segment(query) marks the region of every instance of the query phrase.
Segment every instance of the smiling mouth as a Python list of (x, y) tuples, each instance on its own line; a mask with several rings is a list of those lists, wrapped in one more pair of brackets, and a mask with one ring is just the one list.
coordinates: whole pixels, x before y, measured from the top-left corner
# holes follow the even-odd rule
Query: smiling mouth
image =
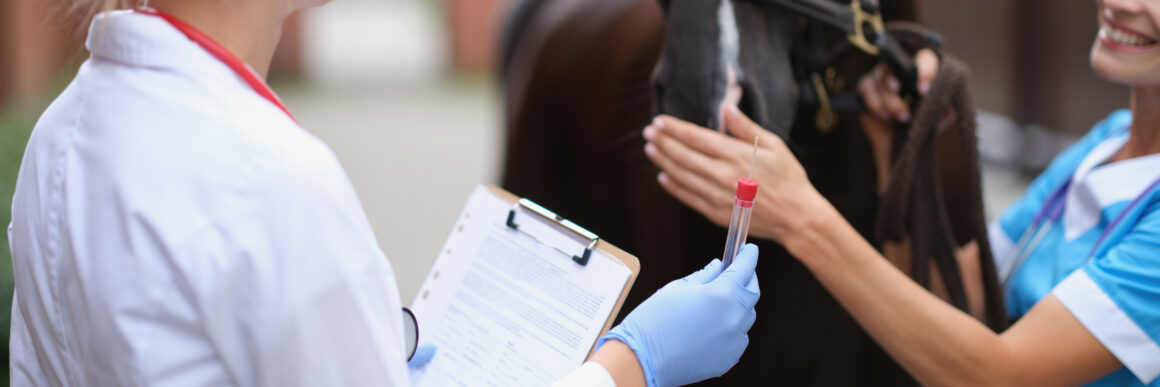
[(1114, 22), (1109, 20), (1102, 24), (1099, 34), (1099, 38), (1106, 43), (1118, 48), (1127, 48), (1135, 50), (1146, 49), (1155, 46), (1159, 42), (1156, 38), (1140, 33), (1118, 25)]

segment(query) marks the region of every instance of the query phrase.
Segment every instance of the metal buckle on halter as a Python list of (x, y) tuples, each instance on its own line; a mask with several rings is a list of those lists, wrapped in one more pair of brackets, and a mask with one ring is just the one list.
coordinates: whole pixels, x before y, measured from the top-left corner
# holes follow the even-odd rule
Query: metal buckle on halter
[(870, 55), (877, 56), (879, 52), (879, 47), (868, 39), (866, 34), (865, 27), (869, 26), (873, 29), (874, 37), (884, 32), (884, 25), (880, 14), (876, 8), (869, 12), (862, 4), (861, 0), (851, 0), (850, 5), (854, 20), (852, 32), (848, 34), (847, 38), (849, 42), (857, 47), (864, 52)]
[(837, 116), (831, 105), (828, 95), (828, 91), (826, 86), (823, 82), (821, 76), (817, 73), (812, 73), (810, 78), (819, 102), (819, 108), (815, 117), (815, 124), (818, 130), (823, 133), (828, 133), (832, 131), (837, 121)]

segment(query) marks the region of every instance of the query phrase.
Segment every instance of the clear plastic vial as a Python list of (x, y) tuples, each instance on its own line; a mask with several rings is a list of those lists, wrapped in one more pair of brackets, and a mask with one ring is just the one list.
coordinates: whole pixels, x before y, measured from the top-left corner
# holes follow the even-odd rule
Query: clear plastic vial
[(726, 268), (730, 265), (742, 246), (746, 243), (751, 217), (752, 210), (758, 186), (757, 182), (751, 179), (745, 178), (738, 179), (735, 201), (726, 241), (725, 249), (722, 255), (722, 260)]

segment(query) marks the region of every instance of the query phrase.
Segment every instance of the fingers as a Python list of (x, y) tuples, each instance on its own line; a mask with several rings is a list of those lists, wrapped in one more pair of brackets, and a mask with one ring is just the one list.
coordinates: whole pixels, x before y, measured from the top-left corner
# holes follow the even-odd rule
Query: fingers
[[(904, 123), (910, 120), (910, 110), (908, 104), (899, 95), (901, 84), (894, 74), (889, 71), (885, 65), (879, 65), (859, 81), (858, 90), (863, 99), (868, 111), (884, 121), (893, 120)], [(915, 55), (915, 64), (917, 71), (917, 90), (920, 95), (926, 95), (929, 91), (939, 69), (939, 60), (936, 53), (929, 49), (922, 49)]]
[(743, 329), (743, 332), (748, 332), (752, 327), (755, 322), (757, 316), (756, 311), (751, 309), (743, 318), (745, 319), (741, 323), (740, 327)]
[(726, 127), (729, 132), (739, 139), (746, 141), (747, 148), (755, 138), (760, 137), (759, 146), (766, 149), (772, 149), (776, 152), (789, 151), (782, 138), (767, 131), (744, 114), (735, 106), (728, 106), (726, 113)]
[(656, 134), (655, 129), (650, 128), (645, 130), (645, 138), (650, 142), (646, 144), (645, 151), (646, 155), (659, 167), (683, 183), (699, 183), (693, 188), (701, 188), (707, 192), (712, 191), (712, 187), (703, 187), (700, 185), (718, 185), (726, 187), (730, 184), (730, 176), (738, 173), (731, 173), (729, 166), (723, 161), (692, 148), (673, 136), (665, 134)]
[(743, 300), (740, 300), (748, 307), (753, 307), (757, 305), (757, 299), (761, 298), (761, 286), (757, 285), (757, 274), (758, 273), (754, 272), (752, 277), (749, 277), (749, 283), (745, 285), (745, 290), (749, 292), (746, 293), (747, 297)]
[(683, 278), (683, 280), (689, 282), (697, 284), (704, 284), (710, 282), (722, 272), (723, 265), (720, 259), (712, 259), (705, 267)]
[(897, 79), (886, 69), (885, 65), (880, 65), (859, 80), (858, 90), (868, 110), (882, 121), (890, 121), (907, 122), (910, 118), (909, 108), (905, 101), (899, 96), (900, 85)]
[(900, 88), (900, 84), (896, 77), (884, 70), (880, 79), (876, 82), (877, 90), (880, 96), (884, 108), (889, 112), (889, 116), (895, 120), (902, 123), (909, 122), (910, 116), (909, 105), (899, 96)]
[(749, 154), (750, 149), (738, 140), (670, 117), (660, 117), (643, 132), (647, 141), (645, 152), (649, 159), (663, 171), (658, 177), (658, 182), (668, 193), (718, 225), (727, 221), (732, 203), (732, 185), (737, 177), (743, 176), (739, 162), (732, 162), (723, 157), (739, 158)]
[[(771, 134), (762, 128), (745, 115), (734, 105), (730, 105), (726, 108), (725, 117), (725, 128), (737, 138), (748, 143), (752, 143), (755, 137), (760, 137), (763, 135)], [(765, 136), (768, 137), (777, 137), (775, 136)]]
[[(912, 116), (908, 105), (899, 95), (900, 83), (885, 65), (880, 65), (860, 79), (857, 87), (869, 114), (861, 117), (864, 130), (873, 146), (876, 166), (880, 176), (878, 190), (883, 193), (888, 183), (889, 164), (893, 134), (893, 122), (908, 123)], [(925, 95), (929, 92), (932, 82), (937, 75), (939, 64), (938, 56), (931, 49), (922, 49), (915, 55), (915, 65), (917, 69), (917, 86), (919, 95)]]
[(756, 273), (753, 273), (745, 288), (746, 291), (739, 296), (739, 300), (743, 307), (751, 309), (754, 308), (760, 297), (760, 290)]
[(708, 129), (668, 116), (657, 116), (652, 123), (652, 127), (656, 128), (658, 132), (668, 135), (688, 147), (715, 159), (729, 160), (739, 153), (737, 149), (747, 149), (744, 142), (713, 130)]
[(915, 64), (917, 68), (917, 86), (919, 95), (925, 95), (929, 92), (931, 85), (937, 74), (939, 66), (939, 61), (938, 57), (933, 50), (927, 49), (920, 49), (915, 56)]
[(658, 182), (665, 191), (678, 200), (704, 216), (714, 224), (724, 227), (728, 219), (728, 215), (714, 203), (703, 197), (698, 193), (679, 183), (672, 180), (667, 173), (663, 172), (658, 175)]
[(885, 121), (891, 121), (891, 116), (889, 110), (887, 110), (883, 101), (883, 96), (878, 92), (877, 80), (873, 73), (881, 71), (882, 67), (880, 66), (873, 71), (862, 78), (858, 84), (858, 90), (863, 99), (866, 109), (880, 120)]
[(408, 367), (412, 369), (423, 367), (425, 365), (432, 359), (436, 352), (436, 347), (432, 344), (425, 344), (418, 347), (412, 357), (408, 362)]
[[(730, 106), (726, 111), (727, 122), (726, 127), (729, 132), (739, 139), (747, 141), (747, 151), (746, 156), (753, 157), (748, 152), (748, 147), (756, 137), (761, 137), (759, 144), (760, 148), (774, 150), (774, 155), (789, 151), (782, 138), (767, 131), (744, 114), (735, 106)], [(732, 180), (727, 183), (732, 185)], [(757, 159), (762, 159), (759, 155)]]
[(738, 287), (746, 288), (754, 277), (755, 269), (757, 264), (759, 252), (757, 246), (750, 244), (746, 244), (737, 255), (729, 266), (718, 276), (717, 281), (726, 281)]
[[(679, 162), (670, 157), (670, 153), (663, 151), (654, 143), (648, 143), (645, 149), (646, 156), (663, 171), (658, 177), (659, 184), (683, 202), (715, 221), (710, 214), (716, 209), (731, 203), (730, 191), (725, 176), (734, 174), (725, 172), (729, 168), (707, 168), (711, 164), (716, 164), (713, 160), (696, 158), (700, 154), (679, 156), (683, 161)], [(671, 145), (668, 152), (674, 152)], [(683, 196), (678, 196), (675, 192), (679, 192)], [(676, 187), (680, 191), (672, 191)]]
[(910, 120), (910, 110), (908, 104), (897, 94), (888, 94), (884, 99), (887, 108), (896, 121), (902, 123), (908, 123)]

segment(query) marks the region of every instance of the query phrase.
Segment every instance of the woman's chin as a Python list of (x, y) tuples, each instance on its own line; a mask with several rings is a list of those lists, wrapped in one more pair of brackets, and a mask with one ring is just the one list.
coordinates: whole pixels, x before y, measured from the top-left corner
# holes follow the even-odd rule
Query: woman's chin
[(1093, 52), (1091, 60), (1092, 68), (1098, 76), (1110, 82), (1127, 86), (1150, 85), (1160, 84), (1160, 58), (1146, 63), (1132, 63), (1098, 52)]

